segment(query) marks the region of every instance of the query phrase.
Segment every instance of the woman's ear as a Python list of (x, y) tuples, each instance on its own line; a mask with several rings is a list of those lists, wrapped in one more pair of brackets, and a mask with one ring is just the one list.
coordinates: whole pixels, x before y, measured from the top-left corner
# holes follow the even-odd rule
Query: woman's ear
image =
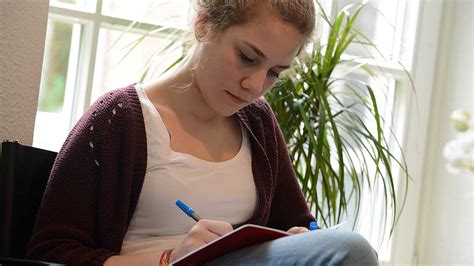
[(208, 34), (210, 23), (209, 15), (208, 13), (203, 11), (199, 11), (196, 18), (194, 25), (194, 30), (196, 39), (199, 41), (205, 40)]

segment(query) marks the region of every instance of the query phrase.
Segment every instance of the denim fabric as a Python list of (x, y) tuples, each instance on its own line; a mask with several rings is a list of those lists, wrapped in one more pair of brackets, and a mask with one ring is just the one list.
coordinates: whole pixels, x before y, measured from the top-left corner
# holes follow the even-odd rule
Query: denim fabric
[(365, 266), (378, 265), (377, 253), (363, 237), (356, 233), (345, 231), (332, 230), (317, 230), (290, 236), (245, 248), (234, 252), (212, 261), (206, 265), (275, 265), (361, 265)]

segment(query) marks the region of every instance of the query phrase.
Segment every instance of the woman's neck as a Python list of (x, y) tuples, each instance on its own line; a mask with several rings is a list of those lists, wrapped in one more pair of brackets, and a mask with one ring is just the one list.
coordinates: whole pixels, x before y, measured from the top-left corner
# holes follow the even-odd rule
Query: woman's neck
[(188, 119), (194, 119), (204, 123), (219, 123), (224, 121), (228, 118), (216, 114), (209, 106), (204, 99), (200, 89), (194, 81), (193, 70), (197, 64), (198, 56), (193, 52), (175, 71), (157, 80), (145, 85), (146, 91), (148, 96), (155, 106), (160, 106), (176, 113), (177, 116), (184, 117)]

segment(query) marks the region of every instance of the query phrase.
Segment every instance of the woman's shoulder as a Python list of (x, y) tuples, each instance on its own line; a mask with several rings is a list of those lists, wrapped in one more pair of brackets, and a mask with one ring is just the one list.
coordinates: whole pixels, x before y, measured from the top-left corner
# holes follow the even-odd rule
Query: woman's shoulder
[(241, 121), (248, 125), (248, 128), (254, 133), (258, 135), (267, 136), (272, 135), (275, 129), (278, 125), (274, 114), (270, 106), (263, 97), (258, 99), (254, 102), (241, 110), (238, 115)]
[(77, 132), (77, 133), (84, 132), (84, 128), (94, 132), (103, 132), (122, 131), (138, 123), (143, 124), (143, 117), (140, 102), (135, 88), (135, 84), (131, 84), (131, 85), (121, 88), (109, 91), (97, 99), (83, 115), (72, 130), (72, 135)]
[(243, 109), (244, 112), (248, 115), (253, 116), (257, 116), (261, 118), (262, 118), (262, 116), (266, 117), (270, 117), (273, 116), (273, 112), (270, 107), (266, 100), (262, 97), (261, 97)]
[(135, 84), (132, 84), (125, 87), (120, 88), (112, 90), (104, 94), (97, 99), (91, 106), (87, 112), (95, 113), (95, 115), (99, 115), (105, 112), (112, 112), (113, 115), (116, 115), (119, 108), (120, 109), (129, 111), (133, 111), (137, 109), (141, 112), (141, 107), (139, 99), (136, 91)]

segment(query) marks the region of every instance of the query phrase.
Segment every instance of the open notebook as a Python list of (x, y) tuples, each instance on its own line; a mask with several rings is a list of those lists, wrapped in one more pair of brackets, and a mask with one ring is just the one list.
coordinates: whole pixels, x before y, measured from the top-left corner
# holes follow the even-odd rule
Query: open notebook
[(246, 224), (199, 248), (189, 253), (173, 263), (174, 266), (187, 265), (198, 265), (203, 264), (233, 251), (256, 244), (291, 235), (289, 233), (279, 230), (267, 227), (250, 224)]

